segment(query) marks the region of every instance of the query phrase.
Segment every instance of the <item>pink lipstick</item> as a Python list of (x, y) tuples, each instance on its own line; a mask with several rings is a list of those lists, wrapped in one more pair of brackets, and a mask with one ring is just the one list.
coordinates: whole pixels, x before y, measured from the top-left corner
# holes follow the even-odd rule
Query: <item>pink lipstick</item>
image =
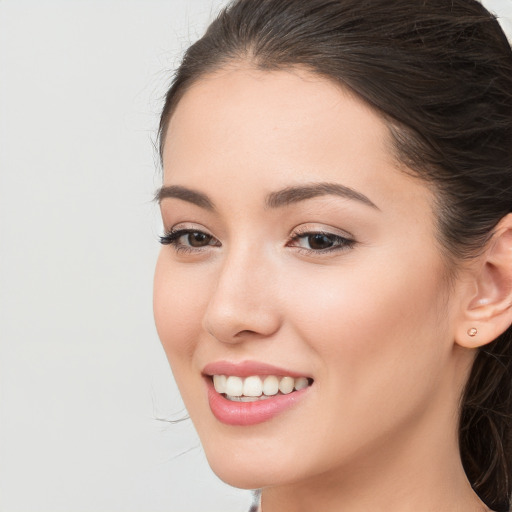
[(210, 408), (214, 416), (221, 422), (228, 425), (243, 426), (253, 425), (267, 421), (284, 411), (294, 406), (305, 397), (311, 385), (313, 380), (303, 374), (263, 363), (248, 361), (233, 363), (225, 361), (207, 364), (203, 370), (207, 387), (208, 400)]

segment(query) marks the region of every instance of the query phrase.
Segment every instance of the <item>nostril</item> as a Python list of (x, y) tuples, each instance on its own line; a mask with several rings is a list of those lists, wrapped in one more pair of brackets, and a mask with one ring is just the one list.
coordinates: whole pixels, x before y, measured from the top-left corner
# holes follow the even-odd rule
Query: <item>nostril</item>
[(252, 335), (257, 335), (257, 332), (250, 330), (246, 330), (243, 330), (235, 334), (235, 337), (244, 337)]

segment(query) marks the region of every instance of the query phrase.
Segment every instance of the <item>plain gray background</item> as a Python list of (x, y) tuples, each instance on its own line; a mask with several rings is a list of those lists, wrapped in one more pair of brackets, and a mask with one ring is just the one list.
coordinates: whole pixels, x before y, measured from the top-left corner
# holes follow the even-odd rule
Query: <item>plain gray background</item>
[[(0, 512), (234, 512), (248, 510), (249, 494), (223, 485), (210, 472), (189, 420), (172, 426), (155, 418), (178, 419), (185, 414), (152, 322), (152, 277), (160, 230), (157, 209), (151, 199), (161, 177), (153, 148), (161, 100), (173, 69), (186, 45), (200, 35), (223, 0), (28, 1), (0, 0)], [(512, 0), (493, 0), (485, 3), (504, 18), (504, 24), (512, 34)]]

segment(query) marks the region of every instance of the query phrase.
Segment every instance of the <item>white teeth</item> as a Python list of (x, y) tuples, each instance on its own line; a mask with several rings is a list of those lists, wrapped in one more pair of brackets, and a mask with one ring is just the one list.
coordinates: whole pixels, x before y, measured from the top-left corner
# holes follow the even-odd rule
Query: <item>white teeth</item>
[(261, 379), (257, 376), (250, 376), (245, 379), (243, 385), (243, 395), (247, 397), (257, 397), (261, 396), (262, 392), (262, 383)]
[(225, 392), (227, 395), (237, 397), (243, 395), (243, 381), (240, 377), (234, 376), (229, 376), (226, 381)]
[(245, 402), (250, 402), (259, 401), (263, 399), (267, 399), (269, 397), (264, 396), (258, 397), (248, 397), (244, 396), (236, 397), (229, 396), (228, 399), (232, 401)]
[(279, 379), (275, 376), (267, 376), (264, 381), (263, 383), (262, 390), (265, 396), (272, 396), (277, 394), (279, 390)]
[(279, 385), (279, 390), (284, 394), (288, 394), (292, 392), (294, 388), (294, 383), (295, 385), (294, 379), (291, 377), (284, 377), (280, 380)]
[(309, 383), (308, 384), (308, 379), (305, 377), (301, 377), (296, 379), (295, 380), (295, 384), (294, 386), (295, 390), (300, 390), (308, 387)]
[(224, 375), (214, 375), (213, 377), (213, 381), (215, 389), (218, 393), (225, 393), (227, 377)]
[(270, 375), (265, 377), (251, 376), (243, 378), (237, 376), (213, 375), (213, 382), (215, 390), (220, 394), (225, 394), (228, 398), (245, 402), (257, 400), (276, 395), (280, 392), (282, 394), (288, 394), (295, 390), (300, 390), (309, 386), (309, 380), (305, 377), (294, 378), (289, 376), (281, 377)]

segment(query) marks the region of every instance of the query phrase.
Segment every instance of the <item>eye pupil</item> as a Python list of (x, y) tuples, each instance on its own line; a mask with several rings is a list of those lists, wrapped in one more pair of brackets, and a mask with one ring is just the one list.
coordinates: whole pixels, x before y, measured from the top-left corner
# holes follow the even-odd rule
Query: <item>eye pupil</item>
[(210, 240), (211, 240), (211, 236), (201, 232), (192, 232), (188, 234), (188, 243), (193, 247), (201, 247), (209, 244)]
[(322, 250), (320, 249), (325, 249), (329, 248), (333, 246), (333, 242), (329, 236), (318, 233), (314, 234), (308, 236), (308, 240), (309, 246), (313, 249)]

